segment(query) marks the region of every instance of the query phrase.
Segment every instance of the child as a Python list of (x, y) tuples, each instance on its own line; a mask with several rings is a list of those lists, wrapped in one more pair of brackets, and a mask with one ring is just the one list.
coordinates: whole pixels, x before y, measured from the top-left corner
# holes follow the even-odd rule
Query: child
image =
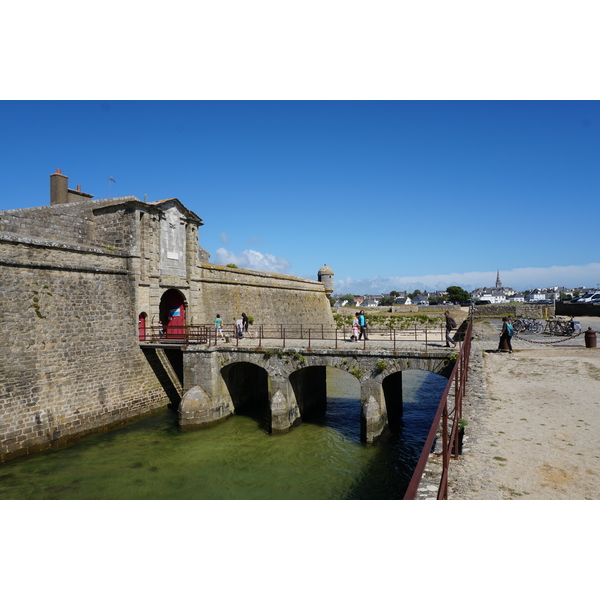
[(360, 328), (359, 323), (359, 313), (357, 312), (352, 322), (352, 330), (353, 334), (350, 339), (352, 341), (358, 341), (358, 336)]

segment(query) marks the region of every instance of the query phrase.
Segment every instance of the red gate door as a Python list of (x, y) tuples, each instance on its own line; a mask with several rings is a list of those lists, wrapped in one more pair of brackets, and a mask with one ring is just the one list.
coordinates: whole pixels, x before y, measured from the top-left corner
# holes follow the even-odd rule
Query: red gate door
[(145, 341), (146, 339), (146, 317), (147, 317), (146, 313), (142, 312), (139, 316), (138, 321), (139, 341)]
[(185, 336), (185, 308), (183, 296), (176, 290), (168, 290), (163, 296), (161, 303), (162, 312), (164, 312), (163, 321), (163, 326), (165, 326), (167, 338), (180, 338)]

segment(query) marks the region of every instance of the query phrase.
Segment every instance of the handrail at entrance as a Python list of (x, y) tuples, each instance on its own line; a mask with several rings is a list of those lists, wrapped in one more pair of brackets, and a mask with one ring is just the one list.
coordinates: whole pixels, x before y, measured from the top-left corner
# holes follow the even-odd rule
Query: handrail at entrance
[[(442, 473), (437, 496), (437, 500), (448, 498), (448, 479), (450, 460), (451, 455), (458, 459), (459, 451), (459, 439), (458, 432), (459, 424), (462, 414), (462, 401), (464, 396), (467, 381), (472, 335), (472, 320), (470, 320), (466, 330), (459, 354), (447, 384), (440, 400), (433, 422), (411, 479), (404, 496), (404, 500), (414, 500), (420, 483), (441, 422), (442, 432)], [(454, 400), (453, 407), (449, 408), (449, 396), (454, 384)], [(450, 416), (453, 420), (450, 430), (447, 429)]]

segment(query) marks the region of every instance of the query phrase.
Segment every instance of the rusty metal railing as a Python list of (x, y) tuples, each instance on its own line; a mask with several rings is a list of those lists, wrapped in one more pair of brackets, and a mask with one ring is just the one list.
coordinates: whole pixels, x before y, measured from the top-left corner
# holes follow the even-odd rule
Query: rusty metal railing
[[(465, 392), (468, 375), (469, 360), (472, 336), (472, 320), (470, 320), (464, 335), (459, 354), (447, 384), (443, 393), (431, 427), (412, 477), (404, 496), (404, 500), (414, 500), (416, 496), (429, 456), (434, 446), (441, 421), (442, 451), (442, 473), (437, 496), (438, 500), (448, 498), (448, 480), (450, 461), (451, 456), (458, 459), (459, 453), (459, 421), (462, 416), (462, 402)], [(449, 400), (454, 385), (453, 403), (451, 407)]]
[(214, 345), (225, 339), (238, 345), (242, 339), (255, 341), (260, 349), (265, 340), (277, 340), (280, 347), (285, 348), (290, 342), (299, 340), (306, 341), (309, 351), (313, 342), (324, 341), (332, 341), (336, 350), (340, 343), (348, 342), (350, 347), (367, 348), (369, 343), (390, 342), (395, 352), (398, 343), (405, 342), (424, 342), (426, 346), (431, 342), (445, 342), (445, 327), (376, 328), (368, 327), (366, 336), (355, 342), (351, 342), (352, 329), (346, 327), (338, 328), (334, 327), (297, 325), (293, 324), (265, 325), (256, 325), (250, 328), (248, 332), (239, 332), (236, 325), (224, 325), (219, 333), (213, 324), (202, 324), (170, 327), (148, 326), (139, 330), (139, 342), (175, 345), (201, 344)]
[(163, 327), (161, 326), (147, 326), (143, 329), (139, 329), (139, 341), (149, 343), (161, 343), (167, 345), (187, 345), (191, 343), (202, 344), (206, 344), (210, 342), (211, 336), (211, 330), (214, 330), (214, 326), (210, 327), (205, 325), (190, 325), (188, 326)]

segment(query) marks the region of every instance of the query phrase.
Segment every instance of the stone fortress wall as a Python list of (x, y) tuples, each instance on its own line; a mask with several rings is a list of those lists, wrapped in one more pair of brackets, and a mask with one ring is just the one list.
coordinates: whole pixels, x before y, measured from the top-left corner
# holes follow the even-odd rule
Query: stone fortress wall
[(240, 318), (242, 312), (255, 317), (255, 325), (301, 324), (317, 327), (335, 327), (329, 301), (323, 290), (323, 285), (316, 281), (301, 279), (278, 274), (254, 271), (246, 271), (214, 265), (202, 264), (198, 279), (194, 280), (199, 289), (202, 323), (211, 323), (218, 312), (226, 323), (233, 323)]
[[(185, 304), (185, 324), (213, 323), (217, 312), (230, 324), (245, 312), (255, 318), (255, 324), (294, 324), (334, 326), (326, 285), (320, 282), (271, 273), (224, 267), (208, 263), (209, 255), (199, 244), (198, 231), (203, 221), (175, 199), (146, 204), (132, 196), (94, 201), (89, 194), (64, 189), (56, 200), (56, 173), (51, 178), (51, 206), (0, 211), (0, 348), (4, 357), (0, 366), (0, 461), (62, 443), (69, 438), (119, 422), (176, 401), (179, 394), (168, 391), (179, 384), (162, 350), (150, 355), (139, 348), (138, 315), (145, 313), (148, 325), (158, 325), (162, 300), (167, 292), (177, 289)], [(59, 183), (66, 189), (65, 177), (60, 175)]]
[(71, 437), (168, 404), (169, 399), (137, 342), (130, 281), (127, 269), (127, 257), (65, 245), (57, 247), (24, 240), (12, 241), (5, 235), (0, 241), (0, 308), (2, 365), (0, 369), (0, 460), (53, 446)]
[(496, 318), (504, 316), (515, 317), (519, 316), (539, 319), (554, 318), (555, 309), (553, 304), (510, 303), (502, 304), (487, 304), (474, 306), (474, 317), (487, 317)]

